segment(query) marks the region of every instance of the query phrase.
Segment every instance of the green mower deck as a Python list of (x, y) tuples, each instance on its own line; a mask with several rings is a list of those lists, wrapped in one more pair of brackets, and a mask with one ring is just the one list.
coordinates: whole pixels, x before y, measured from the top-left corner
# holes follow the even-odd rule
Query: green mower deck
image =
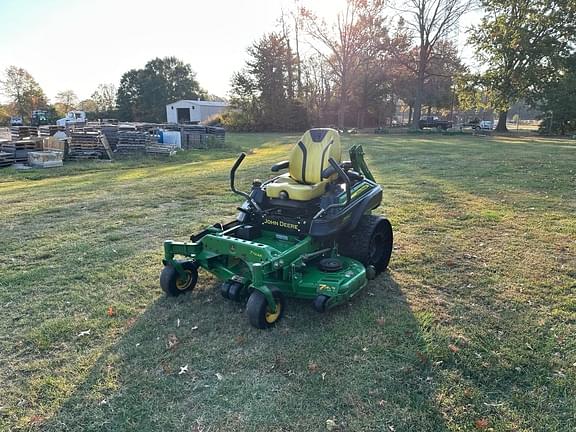
[(280, 289), (285, 296), (307, 299), (313, 299), (320, 295), (328, 297), (324, 306), (327, 309), (346, 301), (364, 287), (367, 283), (366, 270), (362, 264), (351, 258), (340, 256), (343, 268), (329, 272), (321, 270), (318, 266), (325, 254), (332, 253), (332, 249), (319, 249), (311, 237), (307, 237), (301, 240), (293, 236), (284, 236), (271, 232), (262, 231), (262, 236), (253, 241), (228, 236), (225, 231), (214, 228), (214, 232), (205, 236), (197, 243), (181, 243), (168, 240), (164, 244), (165, 255), (164, 264), (173, 266), (182, 278), (186, 278), (185, 272), (174, 256), (179, 255), (191, 258), (201, 267), (213, 274), (219, 279), (233, 281), (241, 285), (241, 289), (234, 299), (239, 300), (247, 298), (250, 291), (247, 284), (263, 293), (273, 310), (277, 305), (271, 291), (272, 287)]

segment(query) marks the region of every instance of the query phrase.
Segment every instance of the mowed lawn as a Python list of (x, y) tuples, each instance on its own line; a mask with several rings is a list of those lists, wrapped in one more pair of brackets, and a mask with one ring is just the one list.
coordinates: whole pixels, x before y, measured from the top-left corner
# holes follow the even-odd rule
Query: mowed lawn
[(169, 159), (67, 164), (64, 168), (41, 171), (0, 170), (0, 430), (93, 431), (471, 431), (574, 431), (576, 422), (576, 140), (427, 135), (421, 136), (345, 136), (344, 144), (363, 143), (369, 163), (385, 192), (383, 205), (376, 212), (388, 215), (395, 229), (395, 247), (390, 268), (347, 305), (319, 316), (306, 301), (290, 300), (285, 318), (272, 331), (255, 330), (247, 321), (243, 306), (223, 300), (214, 279), (203, 273), (194, 293), (170, 300), (162, 295), (158, 282), (164, 238), (183, 240), (206, 225), (233, 218), (240, 200), (228, 190), (228, 171), (240, 149), (252, 150), (240, 170), (239, 179), (246, 189), (253, 178), (267, 178), (271, 163), (285, 159), (296, 136), (273, 134), (228, 134), (228, 150), (188, 152)]

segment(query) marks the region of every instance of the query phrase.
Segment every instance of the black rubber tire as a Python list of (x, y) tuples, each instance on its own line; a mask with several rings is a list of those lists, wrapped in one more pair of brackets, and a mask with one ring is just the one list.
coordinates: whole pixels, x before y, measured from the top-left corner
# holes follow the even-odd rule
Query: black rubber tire
[(178, 273), (175, 268), (170, 265), (166, 265), (162, 271), (160, 277), (160, 285), (167, 296), (172, 296), (174, 297), (182, 294), (188, 291), (192, 291), (196, 284), (198, 279), (198, 274), (197, 265), (191, 261), (184, 261), (180, 263), (185, 271), (189, 276), (186, 281), (181, 281)]
[(228, 294), (230, 286), (230, 282), (228, 281), (224, 282), (223, 282), (220, 287), (220, 291), (223, 298), (228, 299), (229, 299), (229, 294)]
[(366, 266), (373, 266), (377, 274), (385, 271), (388, 266), (391, 257), (393, 246), (393, 231), (390, 222), (385, 218), (373, 215), (363, 215), (356, 228), (351, 233), (347, 233), (339, 239), (339, 253), (343, 255), (357, 260)]
[[(277, 316), (273, 316), (276, 314), (270, 314), (268, 310), (268, 305), (265, 296), (259, 291), (255, 289), (250, 296), (247, 303), (246, 308), (250, 324), (256, 328), (261, 329), (265, 329), (273, 326), (283, 317), (285, 309), (285, 300), (281, 291), (276, 288), (272, 288), (271, 290), (275, 300), (280, 307), (280, 310)], [(270, 318), (274, 318), (272, 322)]]
[(323, 313), (326, 312), (327, 308), (327, 304), (330, 297), (329, 297), (325, 295), (319, 295), (314, 299), (313, 306), (314, 310), (319, 313)]
[(231, 282), (229, 286), (228, 293), (228, 299), (238, 302), (241, 301), (242, 287), (243, 289), (242, 284), (235, 282)]

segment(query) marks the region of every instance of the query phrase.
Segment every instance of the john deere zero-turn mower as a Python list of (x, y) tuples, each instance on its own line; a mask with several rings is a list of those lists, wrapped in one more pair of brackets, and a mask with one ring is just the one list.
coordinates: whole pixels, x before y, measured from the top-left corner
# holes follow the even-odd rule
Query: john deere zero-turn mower
[[(393, 234), (390, 221), (370, 213), (382, 203), (382, 189), (375, 181), (364, 160), (362, 146), (355, 146), (350, 149), (350, 161), (342, 161), (340, 137), (336, 130), (324, 128), (308, 130), (292, 150), (288, 160), (272, 165), (272, 173), (289, 170), (264, 182), (255, 179), (249, 194), (235, 188), (235, 173), (247, 154), (241, 153), (230, 171), (230, 189), (245, 199), (235, 220), (225, 224), (218, 223), (192, 236), (190, 242), (164, 241), (164, 268), (160, 277), (161, 288), (172, 297), (193, 289), (198, 279), (198, 268), (203, 268), (222, 280), (221, 296), (234, 301), (247, 301), (246, 309), (250, 323), (257, 328), (268, 328), (282, 318), (288, 297), (310, 299), (315, 310), (323, 312), (348, 300), (366, 286), (367, 281), (386, 269), (390, 259), (393, 245)], [(177, 260), (175, 256), (185, 257)]]

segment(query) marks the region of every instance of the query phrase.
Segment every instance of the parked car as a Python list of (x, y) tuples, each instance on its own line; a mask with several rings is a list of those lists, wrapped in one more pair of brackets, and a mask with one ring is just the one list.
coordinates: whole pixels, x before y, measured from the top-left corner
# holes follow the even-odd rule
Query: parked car
[(23, 118), (20, 116), (13, 116), (12, 118), (11, 116), (10, 125), (13, 126), (23, 126)]
[(484, 120), (479, 123), (479, 128), (483, 130), (492, 130), (493, 128), (493, 123), (492, 121)]
[(434, 128), (443, 130), (447, 130), (448, 128), (452, 128), (452, 122), (444, 120), (442, 120), (435, 116), (426, 116), (421, 118), (418, 125), (420, 129), (427, 128)]

